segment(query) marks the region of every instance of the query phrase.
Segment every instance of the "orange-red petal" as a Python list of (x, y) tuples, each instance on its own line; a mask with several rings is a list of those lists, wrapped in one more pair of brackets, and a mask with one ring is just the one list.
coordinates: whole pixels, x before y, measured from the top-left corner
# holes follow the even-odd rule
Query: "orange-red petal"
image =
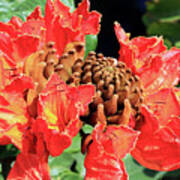
[(89, 0), (83, 0), (78, 6), (78, 7), (72, 14), (72, 26), (74, 29), (78, 29), (85, 34), (94, 34), (94, 35), (98, 33), (100, 29), (100, 24), (99, 24), (101, 16), (98, 12), (95, 11), (89, 12), (90, 7), (90, 3)]
[(43, 34), (42, 32), (45, 31), (45, 27), (44, 20), (38, 19), (31, 19), (27, 21), (23, 23), (23, 24), (21, 28), (22, 33), (32, 35), (36, 35), (42, 38), (43, 37), (44, 39)]
[[(9, 85), (5, 86), (4, 90), (1, 90), (0, 97), (0, 132), (1, 130), (0, 137), (0, 144), (7, 144), (12, 143), (20, 149), (22, 149), (22, 144), (23, 132), (27, 126), (29, 120), (26, 103), (23, 97), (23, 91), (28, 88), (32, 88), (34, 86), (33, 85), (29, 78), (26, 78), (22, 76), (22, 77), (15, 78)], [(17, 86), (21, 84), (21, 87)]]
[(153, 113), (159, 120), (159, 125), (161, 126), (165, 126), (168, 122), (171, 117), (178, 116), (180, 115), (180, 104), (173, 90), (171, 89), (163, 89), (153, 94), (146, 97), (146, 103)]
[(37, 6), (34, 10), (27, 18), (27, 20), (32, 20), (30, 19), (38, 20), (42, 20), (43, 19), (41, 10), (40, 6)]
[(167, 120), (170, 121), (165, 126), (161, 126), (159, 123), (159, 119), (154, 115), (146, 107), (142, 107), (141, 111), (144, 116), (144, 122), (139, 129), (141, 133), (139, 137), (135, 148), (132, 152), (133, 157), (141, 164), (146, 167), (152, 169), (162, 171), (167, 171), (176, 169), (180, 168), (180, 133), (179, 135), (180, 129), (179, 130), (180, 124), (180, 119), (177, 117), (171, 117)]
[(15, 16), (13, 16), (8, 23), (14, 26), (17, 30), (20, 29), (23, 23), (23, 22), (19, 17)]
[(0, 32), (3, 32), (9, 34), (9, 36), (13, 37), (14, 39), (18, 34), (18, 32), (17, 31), (12, 24), (8, 24), (6, 23), (0, 22)]
[(13, 53), (16, 58), (16, 62), (18, 58), (20, 58), (18, 61), (20, 62), (24, 61), (21, 58), (24, 58), (28, 56), (37, 50), (39, 45), (39, 38), (31, 35), (22, 35), (20, 36), (13, 41), (14, 48), (14, 52)]
[[(87, 91), (88, 87), (90, 92), (94, 90), (94, 86), (84, 86), (81, 88), (76, 88), (68, 87), (55, 73), (51, 78), (43, 92), (40, 94), (39, 103), (39, 116), (41, 117), (37, 123), (39, 122), (39, 126), (43, 125), (44, 129), (40, 130), (44, 137), (49, 151), (51, 155), (56, 156), (62, 153), (71, 143), (72, 139), (79, 131), (82, 125), (81, 121), (79, 119), (80, 114), (86, 110), (88, 104), (92, 99), (93, 93), (86, 94), (87, 98), (82, 100), (79, 95)], [(61, 144), (60, 146), (56, 146), (55, 144)], [(56, 143), (54, 144), (54, 140)]]
[[(108, 180), (128, 180), (128, 176), (125, 169), (123, 162), (114, 157), (104, 153), (99, 153), (99, 151), (95, 148), (97, 148), (95, 143), (94, 145), (91, 145), (91, 147), (89, 149), (85, 159), (85, 165), (86, 171), (85, 180), (99, 179)], [(94, 151), (90, 150), (93, 148), (97, 150), (96, 151), (92, 150)]]
[(26, 180), (24, 179), (33, 180), (50, 180), (49, 169), (47, 162), (42, 162), (37, 155), (33, 154), (30, 154), (22, 153), (18, 155), (15, 163), (8, 176), (7, 180)]
[(13, 51), (13, 46), (12, 41), (8, 33), (4, 32), (0, 32), (0, 49), (2, 52), (3, 53), (12, 59), (13, 59), (12, 55)]
[(138, 132), (131, 129), (125, 126), (107, 126), (106, 130), (105, 128), (104, 130), (104, 125), (98, 124), (97, 124), (93, 132), (93, 142), (89, 145), (87, 154), (85, 159), (86, 175), (86, 179), (94, 178), (99, 179), (97, 178), (103, 177), (103, 179), (116, 179), (125, 180), (127, 179), (127, 175), (125, 171), (124, 166), (121, 160), (123, 157), (133, 149), (139, 134)]

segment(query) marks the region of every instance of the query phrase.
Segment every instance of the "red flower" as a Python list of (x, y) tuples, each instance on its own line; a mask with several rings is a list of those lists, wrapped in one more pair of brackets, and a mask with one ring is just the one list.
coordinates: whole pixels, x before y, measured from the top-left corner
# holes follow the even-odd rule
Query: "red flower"
[(180, 71), (180, 50), (176, 48), (171, 48), (170, 50), (166, 50), (166, 48), (163, 44), (162, 38), (152, 37), (151, 38), (139, 37), (129, 40), (129, 35), (125, 33), (125, 32), (118, 23), (115, 23), (115, 30), (117, 38), (120, 43), (119, 60), (125, 62), (128, 67), (131, 68), (134, 73), (138, 75), (144, 88), (143, 93), (145, 106), (140, 109), (144, 119), (143, 122), (136, 122), (136, 129), (141, 132), (136, 145), (132, 153), (133, 157), (141, 164), (151, 169), (166, 171), (176, 169), (180, 167), (180, 139), (178, 126), (180, 111), (180, 104), (175, 93), (175, 89), (174, 85), (178, 83)]
[(69, 87), (62, 81), (59, 79), (58, 75), (54, 74), (49, 81), (46, 87), (39, 97), (39, 118), (36, 122), (39, 129), (38, 133), (42, 133), (46, 142), (47, 148), (52, 156), (57, 156), (61, 154), (65, 149), (71, 145), (72, 139), (79, 131), (82, 125), (82, 123), (78, 117), (83, 114), (86, 110), (89, 103), (90, 103), (95, 92), (94, 86), (88, 85), (79, 86), (78, 88), (73, 87)]
[[(7, 144), (12, 143), (20, 149), (22, 149), (22, 144), (23, 134), (29, 122), (29, 116), (27, 110), (27, 105), (24, 99), (23, 94), (26, 89), (33, 88), (33, 84), (30, 78), (23, 75), (16, 76), (16, 77), (11, 79), (11, 82), (7, 77), (6, 78), (5, 73), (0, 75), (0, 90), (1, 88), (0, 97), (0, 132), (1, 130), (0, 139), (0, 144), (4, 144), (3, 145)], [(1, 68), (1, 72), (5, 71), (2, 65)]]
[[(78, 132), (83, 123), (79, 120), (80, 115), (84, 114), (95, 92), (94, 86), (88, 85), (80, 86), (77, 88), (67, 86), (61, 79), (61, 74), (56, 75), (52, 75), (55, 70), (56, 65), (58, 65), (59, 59), (63, 52), (67, 53), (75, 46), (85, 44), (85, 35), (90, 34), (97, 34), (99, 31), (99, 26), (100, 14), (94, 11), (89, 12), (89, 0), (84, 0), (72, 14), (69, 8), (62, 4), (60, 0), (51, 1), (47, 0), (45, 11), (45, 17), (42, 16), (40, 7), (37, 7), (27, 18), (24, 23), (19, 17), (14, 17), (7, 23), (0, 23), (0, 116), (0, 144), (4, 145), (11, 143), (18, 147), (21, 151), (7, 179), (49, 179), (47, 162), (49, 153), (54, 156), (61, 154), (71, 143), (72, 139)], [(84, 46), (80, 48), (72, 58), (84, 57)], [(71, 57), (67, 64), (74, 63)]]
[(127, 180), (128, 178), (123, 163), (121, 159), (128, 153), (131, 151), (135, 144), (138, 137), (139, 133), (125, 126), (120, 125), (118, 126), (113, 125), (107, 126), (107, 130), (103, 129), (106, 128), (101, 124), (97, 124), (93, 132), (92, 144), (89, 145), (87, 154), (85, 159), (86, 175), (85, 179), (96, 179), (111, 180), (109, 179), (118, 180)]

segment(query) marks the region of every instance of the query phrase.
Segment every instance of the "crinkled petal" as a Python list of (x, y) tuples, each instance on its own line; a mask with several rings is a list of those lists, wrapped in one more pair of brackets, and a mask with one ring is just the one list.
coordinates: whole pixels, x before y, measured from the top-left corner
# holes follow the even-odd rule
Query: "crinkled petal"
[(21, 28), (22, 33), (26, 33), (30, 35), (36, 35), (40, 37), (43, 36), (43, 31), (45, 31), (45, 27), (44, 20), (38, 19), (31, 19), (23, 23), (23, 24)]
[[(160, 38), (156, 37), (151, 37), (147, 38), (145, 37), (141, 37), (133, 38), (131, 41), (129, 38), (129, 34), (125, 32), (121, 26), (116, 21), (114, 27), (117, 38), (120, 44), (119, 56), (119, 60), (125, 62), (128, 67), (132, 69), (132, 71), (136, 73), (141, 74), (142, 71), (146, 73), (147, 69), (150, 70), (151, 66), (154, 66), (154, 61), (159, 57), (155, 57), (160, 55), (158, 54), (165, 52), (166, 48), (161, 37)], [(160, 69), (161, 65), (159, 68)]]
[(87, 155), (85, 159), (86, 175), (86, 179), (89, 179), (94, 178), (99, 179), (103, 177), (103, 179), (120, 179), (124, 180), (127, 179), (127, 175), (124, 168), (122, 161), (120, 159), (124, 157), (127, 153), (131, 151), (135, 144), (139, 133), (127, 127), (123, 126), (109, 126), (104, 131), (104, 125), (97, 124), (93, 132), (93, 142), (89, 145)]
[(97, 125), (93, 133), (93, 142), (97, 142), (96, 141), (99, 143), (99, 147), (101, 147), (103, 153), (103, 151), (104, 151), (109, 154), (113, 155), (121, 159), (128, 153), (131, 151), (135, 144), (139, 134), (139, 132), (135, 131), (132, 129), (128, 127), (121, 125), (120, 126), (110, 125), (104, 130), (102, 129), (104, 128), (103, 125)]
[(2, 53), (6, 54), (6, 55), (12, 59), (13, 59), (12, 55), (13, 51), (13, 46), (12, 41), (9, 35), (10, 34), (8, 34), (4, 32), (0, 32), (0, 51), (2, 51)]
[(28, 56), (37, 50), (39, 45), (39, 38), (34, 36), (28, 35), (22, 35), (20, 36), (13, 41), (14, 49), (15, 52), (13, 52), (14, 56), (15, 57), (21, 58), (19, 60), (19, 61), (23, 61), (22, 58), (24, 58)]
[(145, 66), (141, 69), (140, 76), (142, 80), (145, 90), (148, 94), (152, 93), (163, 88), (168, 88), (172, 87), (178, 83), (180, 71), (180, 50), (176, 48), (173, 48), (161, 54), (158, 59), (156, 57), (155, 64), (153, 63), (154, 59), (151, 64)]
[(4, 90), (1, 91), (0, 96), (0, 132), (1, 130), (0, 137), (0, 144), (5, 144), (12, 143), (18, 147), (20, 150), (22, 147), (22, 140), (23, 132), (27, 125), (29, 121), (29, 117), (28, 116), (26, 103), (23, 97), (23, 92), (28, 88), (32, 88), (33, 84), (30, 78), (22, 76), (23, 77), (18, 77), (13, 80), (9, 85), (5, 86)]
[(147, 96), (147, 94), (151, 94), (157, 91), (157, 88), (160, 83), (162, 83), (161, 79), (159, 75), (160, 75), (162, 66), (163, 66), (163, 62), (161, 56), (158, 55), (154, 57), (149, 59), (149, 61), (146, 61), (146, 62), (141, 68), (138, 73), (141, 82), (144, 88), (144, 92)]
[(16, 37), (18, 33), (12, 24), (8, 24), (6, 23), (0, 22), (0, 32), (2, 32), (6, 33), (10, 36), (14, 38)]
[[(67, 94), (68, 98), (74, 99), (76, 106), (77, 107), (78, 107), (80, 111), (80, 115), (84, 115), (82, 114), (85, 113), (88, 107), (88, 104), (94, 99), (92, 99), (95, 94), (95, 86), (91, 85), (82, 85), (77, 88), (72, 87), (72, 88), (69, 89), (69, 93)], [(73, 97), (72, 95), (73, 93)]]
[[(51, 155), (56, 156), (63, 152), (71, 143), (72, 139), (79, 131), (82, 125), (81, 121), (79, 119), (80, 114), (86, 110), (88, 104), (92, 99), (92, 94), (87, 94), (88, 98), (81, 100), (80, 95), (87, 91), (88, 86), (84, 86), (81, 88), (76, 88), (68, 87), (55, 73), (51, 78), (46, 87), (44, 91), (40, 94), (39, 103), (39, 114), (42, 119), (38, 122), (43, 121), (38, 125), (43, 124), (45, 128), (41, 130), (45, 138), (48, 149), (50, 151)], [(63, 144), (60, 146), (55, 146), (54, 142), (55, 140), (59, 144)], [(89, 90), (94, 87), (89, 85)]]
[(179, 130), (180, 124), (180, 119), (177, 117), (173, 117), (169, 118), (169, 123), (164, 126), (159, 126), (159, 121), (146, 107), (142, 107), (141, 113), (144, 115), (144, 121), (140, 128), (138, 130), (142, 131), (138, 139), (135, 149), (131, 152), (133, 156), (139, 163), (148, 168), (161, 171), (167, 171), (174, 170), (180, 168), (180, 135), (179, 137), (180, 128)]
[(37, 6), (34, 10), (27, 18), (27, 20), (32, 20), (30, 19), (38, 20), (42, 20), (43, 19), (41, 10), (40, 6)]
[(163, 89), (159, 91), (158, 92), (151, 95), (147, 96), (145, 101), (148, 106), (153, 112), (153, 113), (159, 120), (159, 125), (162, 126), (166, 125), (171, 117), (178, 116), (180, 115), (180, 104), (173, 90), (171, 89)]
[(47, 0), (46, 2), (45, 11), (45, 17), (44, 17), (46, 26), (47, 28), (49, 24), (49, 27), (52, 22), (54, 15), (54, 7), (51, 0)]
[(68, 43), (76, 41), (80, 41), (84, 42), (85, 40), (85, 35), (88, 34), (97, 34), (99, 31), (100, 27), (99, 23), (101, 15), (95, 11), (89, 12), (89, 1), (85, 0), (83, 1), (73, 13), (70, 12), (70, 8), (64, 5), (60, 0), (56, 0), (52, 2), (51, 0), (48, 0), (46, 4), (45, 13), (45, 22), (47, 30), (46, 35), (46, 41), (54, 41), (59, 54), (60, 55), (61, 55), (65, 47)]
[(14, 26), (17, 30), (20, 29), (23, 23), (23, 22), (19, 17), (15, 16), (14, 16), (10, 19), (9, 24), (10, 24)]
[(89, 12), (90, 4), (88, 0), (83, 0), (78, 6), (78, 8), (74, 11), (72, 15), (73, 23), (72, 25), (74, 29), (76, 29), (80, 28), (81, 31), (85, 34), (94, 34), (94, 35), (98, 33), (100, 29), (100, 25), (99, 24), (101, 16), (98, 12), (95, 11)]
[(23, 75), (19, 75), (21, 76), (18, 76), (14, 78), (13, 79), (4, 89), (4, 91), (8, 92), (23, 93), (25, 90), (34, 88), (34, 83), (33, 83), (31, 78)]
[(85, 163), (86, 173), (85, 180), (90, 180), (94, 179), (99, 180), (103, 179), (104, 180), (128, 180), (128, 176), (125, 170), (125, 168), (123, 162), (112, 156), (108, 155), (104, 153), (99, 153), (99, 151), (97, 150), (91, 150), (92, 148), (97, 149), (96, 144), (92, 144), (89, 149), (85, 159)]
[(142, 37), (137, 37), (132, 39), (131, 42), (131, 44), (134, 48), (135, 54), (135, 58), (137, 62), (136, 61), (136, 65), (135, 63), (137, 69), (139, 69), (138, 65), (143, 63), (144, 62), (148, 61), (149, 57), (151, 57), (155, 55), (157, 55), (163, 52), (167, 49), (165, 45), (164, 44), (162, 37), (158, 38), (159, 37), (144, 37), (140, 36)]
[(2, 90), (6, 87), (5, 86), (9, 84), (13, 77), (14, 73), (13, 68), (9, 66), (8, 62), (7, 64), (5, 57), (4, 59), (4, 55), (0, 56), (0, 90)]
[(124, 42), (124, 43), (128, 43), (129, 41), (130, 34), (125, 32), (124, 30), (118, 22), (115, 22), (114, 24), (114, 28), (117, 39), (119, 42), (119, 43)]
[(63, 21), (61, 21), (63, 26), (67, 26), (70, 27), (72, 23), (71, 20), (72, 22), (71, 17), (70, 8), (62, 3), (60, 0), (54, 0), (53, 3), (55, 12), (54, 10), (54, 12), (56, 16), (60, 16), (60, 19)]
[(0, 145), (2, 141), (3, 142), (4, 142), (4, 138), (6, 139), (6, 143), (4, 144), (12, 143), (18, 147), (20, 150), (22, 147), (22, 143), (23, 129), (27, 126), (28, 120), (27, 112), (26, 108), (26, 104), (23, 98), (23, 97), (18, 94), (10, 93), (5, 93), (4, 91), (3, 95), (0, 95), (0, 132), (1, 130), (0, 137)]
[(55, 42), (55, 46), (59, 55), (61, 55), (63, 52), (65, 48), (68, 43), (76, 41), (80, 41), (84, 42), (85, 41), (84, 36), (81, 35), (83, 34), (79, 32), (81, 31), (73, 31), (71, 28), (67, 27), (63, 27), (59, 20), (59, 17), (57, 17), (54, 21), (52, 25), (52, 29), (50, 29), (48, 30), (52, 32), (49, 32), (49, 37), (48, 41), (53, 41)]
[(22, 153), (18, 155), (15, 163), (8, 176), (7, 180), (26, 180), (24, 179), (31, 180), (50, 180), (49, 169), (47, 162), (41, 162), (38, 156), (33, 154), (26, 154)]

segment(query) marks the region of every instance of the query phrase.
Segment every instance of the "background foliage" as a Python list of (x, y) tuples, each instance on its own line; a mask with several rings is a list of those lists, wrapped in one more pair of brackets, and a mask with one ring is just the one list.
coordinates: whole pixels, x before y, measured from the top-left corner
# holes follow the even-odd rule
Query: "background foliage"
[[(143, 16), (143, 20), (147, 28), (147, 35), (163, 35), (166, 41), (166, 44), (170, 47), (173, 45), (180, 47), (180, 2), (179, 0), (156, 0), (147, 2), (147, 9), (145, 15)], [(81, 141), (79, 133), (73, 140), (72, 145), (67, 149), (66, 149), (62, 155), (56, 158), (49, 157), (49, 164), (51, 171), (50, 171), (52, 179), (55, 180), (61, 179), (62, 180), (70, 180), (74, 179), (79, 180), (83, 180), (85, 173), (85, 169), (83, 165), (85, 156), (81, 152), (80, 147)], [(46, 0), (0, 0), (0, 21), (6, 22), (13, 16), (18, 16), (25, 21), (27, 15), (31, 13), (34, 8), (38, 5), (40, 5), (44, 14), (44, 9)], [(180, 179), (180, 172), (179, 170), (171, 172), (159, 172), (147, 169), (138, 164), (129, 154), (124, 159), (125, 164), (130, 180), (176, 180)], [(9, 170), (13, 164), (16, 157), (19, 152), (13, 145), (9, 145), (5, 146), (0, 146), (0, 180), (3, 180), (7, 175)], [(95, 50), (97, 45), (97, 36), (88, 35), (86, 38), (86, 53), (91, 50)], [(62, 2), (70, 7), (72, 12), (75, 8), (75, 4), (74, 0), (61, 0)], [(92, 128), (90, 126), (86, 126), (82, 128), (86, 132), (92, 132)]]
[(180, 47), (180, 33), (179, 35), (180, 29), (180, 1), (178, 0), (152, 0), (154, 1), (149, 1), (145, 4), (147, 4), (147, 10), (143, 18), (143, 20), (147, 28), (147, 34), (150, 35), (157, 35), (161, 36), (161, 35), (165, 38), (166, 42), (166, 44), (169, 47), (176, 45), (174, 46)]

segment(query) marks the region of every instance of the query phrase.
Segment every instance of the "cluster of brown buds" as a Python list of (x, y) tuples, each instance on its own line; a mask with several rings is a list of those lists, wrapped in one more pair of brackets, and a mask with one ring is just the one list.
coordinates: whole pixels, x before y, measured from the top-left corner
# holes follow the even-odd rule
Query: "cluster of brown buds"
[(122, 62), (118, 62), (115, 58), (109, 57), (104, 57), (102, 53), (97, 54), (94, 52), (90, 52), (85, 59), (83, 59), (84, 49), (84, 44), (82, 43), (76, 42), (68, 44), (61, 57), (57, 58), (56, 54), (56, 50), (53, 42), (49, 42), (45, 48), (37, 53), (32, 55), (33, 57), (33, 62), (31, 57), (28, 58), (25, 67), (25, 73), (33, 78), (37, 85), (36, 90), (32, 90), (28, 93), (29, 101), (30, 105), (34, 99), (38, 94), (44, 87), (52, 73), (56, 72), (60, 77), (63, 80), (68, 84), (72, 86), (78, 86), (82, 84), (91, 84), (95, 85), (96, 89), (96, 93), (93, 101), (90, 105), (85, 115), (81, 119), (87, 123), (94, 125), (99, 121), (104, 121), (108, 124), (127, 124), (126, 120), (130, 113), (133, 113), (137, 120), (140, 115), (139, 109), (143, 101), (142, 96), (143, 91), (138, 76), (133, 74), (131, 70)]

